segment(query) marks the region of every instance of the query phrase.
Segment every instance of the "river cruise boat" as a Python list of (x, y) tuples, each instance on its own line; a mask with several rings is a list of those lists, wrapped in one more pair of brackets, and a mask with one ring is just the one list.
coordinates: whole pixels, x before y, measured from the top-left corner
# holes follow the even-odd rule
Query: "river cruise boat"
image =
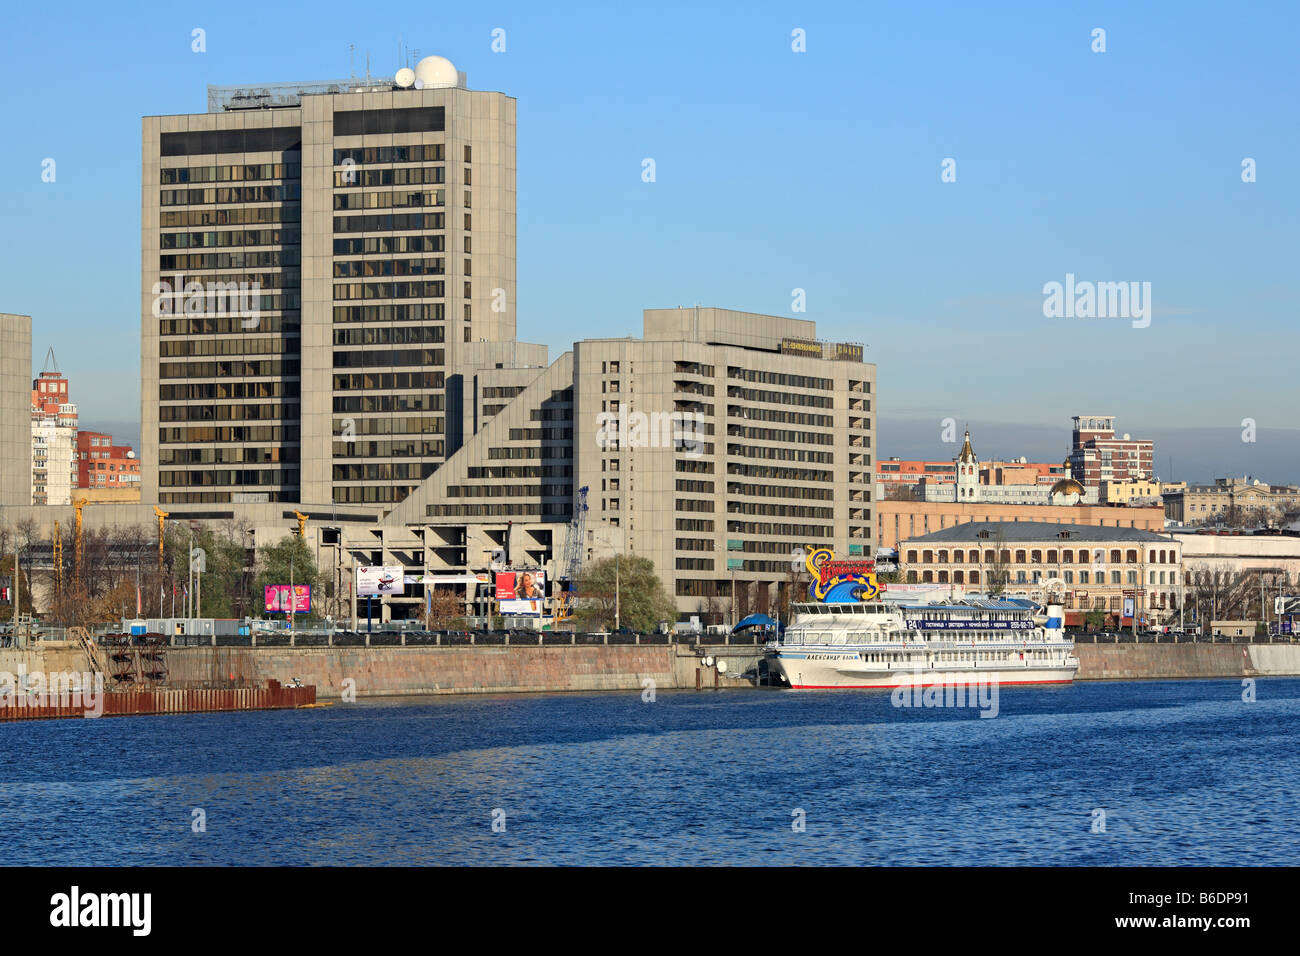
[(767, 644), (768, 659), (788, 686), (799, 689), (882, 688), (982, 683), (1003, 685), (1071, 683), (1079, 666), (1071, 640), (1064, 634), (1062, 606), (1053, 604), (1043, 607), (1023, 598), (970, 598), (945, 604), (902, 605), (876, 602), (794, 604), (792, 622), (779, 640)]

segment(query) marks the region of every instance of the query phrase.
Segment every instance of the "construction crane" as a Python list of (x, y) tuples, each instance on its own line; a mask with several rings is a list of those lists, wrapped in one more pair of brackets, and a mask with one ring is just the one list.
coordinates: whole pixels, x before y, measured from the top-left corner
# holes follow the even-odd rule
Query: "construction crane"
[(53, 559), (55, 583), (55, 595), (56, 603), (62, 599), (62, 574), (63, 570), (62, 543), (59, 521), (55, 520), (53, 526)]
[(564, 568), (561, 582), (565, 584), (565, 592), (558, 619), (565, 620), (572, 616), (577, 598), (577, 580), (581, 572), (583, 560), (586, 517), (588, 509), (587, 501), (588, 485), (578, 489), (569, 526), (564, 556)]
[(158, 572), (161, 574), (163, 568), (164, 558), (164, 524), (167, 517), (169, 517), (169, 513), (163, 511), (155, 505), (154, 510), (158, 523)]
[(82, 583), (83, 565), (83, 524), (82, 509), (88, 503), (88, 499), (82, 498), (74, 503), (75, 515), (74, 542), (74, 582), (80, 587)]

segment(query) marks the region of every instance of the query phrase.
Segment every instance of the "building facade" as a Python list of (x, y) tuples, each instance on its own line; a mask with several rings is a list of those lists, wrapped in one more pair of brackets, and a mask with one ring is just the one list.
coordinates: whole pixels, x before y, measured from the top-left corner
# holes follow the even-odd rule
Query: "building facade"
[(1153, 476), (1153, 440), (1132, 439), (1127, 433), (1116, 439), (1114, 426), (1115, 416), (1078, 415), (1073, 418), (1072, 445), (1069, 460), (1072, 477), (1088, 488), (1099, 488), (1103, 481), (1122, 481)]
[(915, 486), (915, 500), (934, 502), (981, 503), (1019, 505), (1096, 504), (1098, 499), (1097, 489), (1084, 487), (1065, 476), (1068, 463), (1054, 467), (1040, 463), (1016, 462), (992, 462), (981, 464), (973, 448), (969, 431), (966, 431), (962, 448), (953, 464), (955, 478), (953, 482), (932, 483), (926, 476)]
[(31, 384), (30, 425), (31, 459), (31, 505), (66, 505), (71, 503), (78, 481), (77, 441), (78, 413), (76, 404), (70, 401), (68, 380), (59, 372), (42, 371)]
[(396, 528), (429, 524), (423, 555), (431, 574), (481, 570), (490, 553), (506, 550), (512, 565), (546, 568), (557, 582), (576, 493), (585, 487), (588, 510), (582, 556), (589, 561), (620, 553), (649, 557), (682, 613), (732, 614), (739, 607), (765, 610), (775, 605), (794, 576), (791, 556), (814, 544), (846, 554), (869, 554), (873, 531), (871, 484), (874, 435), (875, 367), (864, 362), (860, 344), (819, 342), (813, 322), (710, 308), (645, 310), (642, 338), (584, 340), (540, 373), (484, 368), (475, 386), (476, 404), (487, 414), (461, 449), (384, 522)]
[(1211, 523), (1255, 524), (1287, 515), (1300, 509), (1300, 487), (1269, 484), (1247, 476), (1216, 479), (1213, 484), (1187, 484), (1167, 491), (1162, 495), (1167, 518), (1174, 523), (1188, 526)]
[(0, 313), (0, 507), (23, 507), (32, 504), (33, 481), (30, 383), (32, 364), (31, 317), (24, 315)]
[(1140, 623), (1162, 624), (1176, 614), (1180, 605), (1181, 542), (1175, 537), (1136, 528), (1038, 522), (977, 521), (906, 539), (899, 546), (900, 568), (907, 582), (948, 584), (966, 591), (987, 592), (991, 589), (1045, 603), (1048, 592), (1061, 594), (1069, 625), (1083, 625), (1086, 612), (1102, 612), (1122, 626), (1133, 621), (1125, 612), (1125, 598), (1131, 599)]
[(139, 493), (140, 473), (139, 463), (132, 448), (128, 445), (115, 445), (110, 434), (79, 430), (76, 437), (77, 488), (83, 490), (100, 490), (125, 489)]
[(469, 90), (449, 62), (438, 59), (437, 78), (418, 89), (380, 81), (288, 85), (263, 91), (209, 88), (209, 113), (144, 117), (142, 205), (142, 492), (161, 503), (332, 502), (391, 510), (456, 451), (465, 352), (481, 342), (513, 342), (515, 326), (515, 99), (499, 93)]
[(1140, 478), (1128, 480), (1104, 480), (1101, 485), (1101, 497), (1102, 503), (1119, 506), (1139, 506), (1144, 507), (1163, 506), (1165, 494), (1183, 490), (1186, 486), (1186, 482), (1163, 482), (1158, 479)]
[(880, 500), (876, 502), (876, 541), (878, 549), (893, 550), (904, 540), (970, 522), (1015, 522), (1090, 525), (1134, 529), (1158, 532), (1164, 529), (1164, 512), (1162, 508), (1120, 507), (1080, 504), (1017, 505), (1013, 504)]

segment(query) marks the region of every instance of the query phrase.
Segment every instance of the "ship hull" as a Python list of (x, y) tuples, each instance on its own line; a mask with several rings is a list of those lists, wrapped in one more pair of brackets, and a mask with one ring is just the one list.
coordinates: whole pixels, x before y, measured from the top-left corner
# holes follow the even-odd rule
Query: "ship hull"
[(1077, 663), (1056, 663), (1025, 666), (990, 666), (976, 668), (940, 667), (921, 669), (898, 668), (884, 669), (862, 665), (852, 653), (837, 658), (835, 654), (788, 654), (777, 652), (771, 661), (792, 689), (889, 689), (898, 687), (991, 684), (1000, 686), (1062, 684), (1072, 683), (1077, 672)]

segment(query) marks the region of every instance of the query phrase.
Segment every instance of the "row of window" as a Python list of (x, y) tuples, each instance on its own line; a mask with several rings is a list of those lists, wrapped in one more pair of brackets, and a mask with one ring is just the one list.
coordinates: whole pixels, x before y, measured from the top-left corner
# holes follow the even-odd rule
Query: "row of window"
[(214, 378), (295, 377), (299, 374), (300, 364), (299, 360), (266, 360), (261, 361), (195, 362), (164, 362), (159, 365), (159, 379)]
[(445, 327), (441, 325), (409, 326), (393, 326), (354, 328), (338, 328), (333, 330), (333, 345), (338, 346), (443, 343), (445, 335)]
[(403, 213), (365, 214), (333, 217), (333, 233), (366, 232), (420, 231), (439, 231), (445, 229), (445, 213)]
[[(1052, 549), (1029, 549), (1001, 549), (1001, 559), (1004, 563), (1027, 564), (1041, 564), (1046, 553), (1046, 564), (1096, 564), (1105, 563), (1118, 564), (1123, 563), (1134, 564), (1139, 562), (1139, 549), (1126, 549), (1085, 548), (1075, 552), (1072, 548), (1059, 551)], [(991, 564), (998, 560), (996, 549), (956, 549), (951, 552), (952, 563), (981, 562)], [(906, 563), (949, 563), (949, 551), (945, 549), (907, 549)], [(1156, 564), (1174, 564), (1178, 562), (1177, 553), (1172, 548), (1147, 551), (1146, 562)]]
[(299, 415), (299, 406), (295, 403), (272, 403), (244, 404), (159, 405), (159, 422), (284, 420), (296, 420)]
[(287, 163), (271, 163), (247, 165), (223, 165), (180, 167), (168, 167), (160, 169), (160, 184), (167, 185), (197, 183), (295, 179), (301, 179), (301, 162)]
[(421, 298), (445, 298), (445, 282), (441, 281), (408, 282), (338, 283), (334, 284), (334, 301), (378, 299)]
[(299, 227), (280, 229), (239, 229), (223, 231), (189, 232), (165, 232), (160, 234), (160, 249), (212, 248), (273, 245), (300, 245), (301, 233)]
[(759, 370), (728, 367), (728, 377), (748, 382), (781, 386), (785, 388), (797, 388), (827, 391), (833, 389), (833, 380), (825, 378), (797, 375)]
[(442, 162), (445, 158), (445, 145), (440, 143), (432, 144), (417, 144), (402, 146), (389, 146), (337, 149), (333, 150), (333, 165), (346, 168), (361, 165)]
[(258, 464), (284, 462), (295, 463), (299, 461), (299, 451), (298, 447), (263, 446), (250, 448), (240, 447), (224, 447), (191, 449), (185, 448), (164, 448), (159, 451), (158, 460), (161, 465), (228, 464)]
[(301, 185), (297, 183), (287, 183), (278, 185), (233, 187), (216, 187), (185, 189), (160, 189), (160, 206), (181, 206), (295, 202), (301, 200)]
[(438, 207), (445, 205), (445, 190), (402, 192), (368, 192), (336, 193), (333, 198), (333, 209), (338, 210), (347, 210), (399, 208)]
[(159, 343), (160, 357), (202, 356), (219, 355), (298, 354), (299, 342), (297, 337), (244, 337), (227, 339), (205, 338), (166, 339)]
[(160, 227), (167, 228), (194, 226), (216, 226), (276, 223), (296, 223), (301, 221), (301, 206), (297, 202), (274, 206), (238, 206), (220, 209), (192, 209), (164, 211), (160, 212)]
[(444, 235), (413, 235), (409, 236), (392, 236), (336, 238), (332, 241), (335, 256), (437, 252), (444, 252), (445, 240)]
[(300, 384), (296, 381), (268, 380), (258, 381), (167, 384), (159, 386), (159, 401), (208, 401), (228, 399), (293, 398), (299, 397)]
[(367, 440), (342, 440), (336, 437), (333, 443), (333, 458), (377, 458), (396, 457), (419, 458), (443, 458), (445, 453), (445, 443), (441, 440), (385, 440), (381, 441)]
[(160, 335), (165, 336), (194, 336), (238, 333), (247, 336), (250, 332), (296, 334), (300, 332), (300, 317), (295, 311), (287, 315), (260, 315), (256, 329), (247, 328), (248, 318), (234, 315), (219, 316), (211, 315), (161, 319), (160, 324)]
[(333, 390), (338, 391), (355, 391), (441, 389), (445, 387), (445, 371), (419, 371), (415, 372), (381, 373), (371, 372), (356, 374), (338, 374), (333, 376)]
[(334, 186), (340, 188), (355, 186), (363, 187), (441, 184), (445, 182), (445, 166), (433, 166), (404, 167), (385, 169), (358, 169), (352, 165), (334, 173)]
[(300, 428), (296, 425), (254, 426), (199, 426), (159, 428), (159, 439), (161, 444), (252, 442), (298, 442)]
[(420, 322), (443, 321), (445, 317), (445, 303), (433, 303), (356, 306), (333, 306), (333, 322), (338, 323), (365, 323)]
[(434, 258), (334, 261), (333, 274), (335, 278), (440, 275), (445, 274), (445, 260), (441, 257)]
[(301, 266), (301, 254), (299, 248), (254, 252), (159, 255), (159, 270), (179, 269), (184, 270), (241, 269), (296, 267)]
[[(301, 151), (301, 129), (297, 127), (267, 127), (263, 128), (231, 130), (215, 130), (160, 134), (160, 156), (211, 155), (223, 153), (274, 152)], [(299, 155), (285, 158), (285, 162), (301, 163)]]
[(444, 407), (444, 395), (441, 393), (404, 395), (398, 394), (335, 396), (332, 403), (332, 411), (340, 414), (363, 413), (442, 411)]

